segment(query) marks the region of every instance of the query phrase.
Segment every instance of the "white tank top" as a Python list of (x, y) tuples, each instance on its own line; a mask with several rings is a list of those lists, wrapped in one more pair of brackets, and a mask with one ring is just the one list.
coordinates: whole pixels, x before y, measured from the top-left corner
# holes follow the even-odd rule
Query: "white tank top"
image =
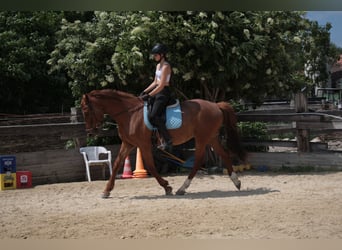
[[(155, 73), (155, 74), (157, 81), (160, 81), (161, 79), (162, 69), (163, 65), (159, 70), (157, 69)], [(169, 83), (171, 75), (169, 73), (166, 78), (166, 82)], [(166, 62), (164, 62), (164, 64), (169, 64)]]

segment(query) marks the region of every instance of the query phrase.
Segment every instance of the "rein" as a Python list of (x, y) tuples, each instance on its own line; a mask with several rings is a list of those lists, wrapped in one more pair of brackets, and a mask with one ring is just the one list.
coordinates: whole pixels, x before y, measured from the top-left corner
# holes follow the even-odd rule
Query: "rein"
[(136, 111), (140, 109), (145, 105), (143, 103), (139, 105), (139, 106), (123, 110), (114, 114), (113, 115), (114, 120), (116, 116), (117, 117), (125, 113), (130, 113)]

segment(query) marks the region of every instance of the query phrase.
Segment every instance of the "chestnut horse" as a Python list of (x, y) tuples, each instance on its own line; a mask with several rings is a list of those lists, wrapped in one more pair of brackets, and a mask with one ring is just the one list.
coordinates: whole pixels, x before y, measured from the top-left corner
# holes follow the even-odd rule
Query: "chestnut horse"
[[(113, 169), (112, 174), (106, 186), (102, 197), (107, 199), (114, 187), (115, 182), (115, 178), (119, 170), (123, 167), (126, 156), (136, 147), (140, 149), (144, 164), (151, 175), (155, 177), (158, 182), (165, 190), (166, 195), (172, 195), (172, 188), (167, 181), (160, 176), (156, 170), (154, 163), (152, 152), (152, 131), (147, 128), (144, 123), (143, 112), (143, 102), (140, 98), (125, 92), (109, 89), (95, 90), (87, 94), (83, 95), (81, 102), (87, 132), (91, 133), (100, 126), (103, 120), (104, 114), (107, 114), (118, 123), (118, 132), (122, 142), (118, 155), (113, 165)], [(237, 120), (233, 109), (227, 102), (222, 102), (216, 103), (200, 99), (185, 100), (181, 105), (182, 115), (182, 124), (180, 128), (169, 130), (174, 145), (178, 145), (184, 143), (192, 138), (195, 138), (195, 155), (194, 166), (184, 183), (175, 194), (179, 195), (183, 195), (203, 162), (204, 158), (206, 145), (210, 145), (224, 160), (229, 175), (236, 188), (240, 190), (241, 183), (236, 174), (233, 170), (231, 156), (234, 155), (245, 162), (246, 155), (241, 143), (237, 126)], [(219, 131), (223, 124), (228, 135), (227, 142), (227, 148), (226, 151), (219, 141)]]

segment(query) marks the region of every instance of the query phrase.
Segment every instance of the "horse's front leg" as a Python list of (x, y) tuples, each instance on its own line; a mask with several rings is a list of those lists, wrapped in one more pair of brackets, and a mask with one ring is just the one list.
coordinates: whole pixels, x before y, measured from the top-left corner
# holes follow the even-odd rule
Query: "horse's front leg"
[(125, 159), (134, 147), (134, 146), (131, 145), (125, 142), (122, 142), (119, 152), (114, 162), (112, 169), (112, 174), (106, 185), (104, 192), (103, 190), (102, 198), (107, 198), (110, 196), (110, 192), (114, 189), (115, 181), (116, 176), (118, 172), (122, 167), (123, 169), (124, 161)]
[(140, 148), (142, 155), (143, 161), (145, 166), (153, 177), (155, 177), (155, 178), (159, 184), (161, 186), (164, 188), (166, 196), (167, 195), (172, 195), (172, 188), (169, 184), (167, 180), (163, 179), (158, 173), (156, 170), (152, 152), (151, 147), (144, 147)]

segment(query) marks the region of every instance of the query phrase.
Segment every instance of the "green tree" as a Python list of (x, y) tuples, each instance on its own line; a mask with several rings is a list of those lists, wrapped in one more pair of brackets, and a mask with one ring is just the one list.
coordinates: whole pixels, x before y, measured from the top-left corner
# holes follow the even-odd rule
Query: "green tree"
[[(72, 22), (64, 21), (62, 28), (58, 33), (59, 41), (49, 61), (52, 70), (66, 70), (75, 96), (79, 98), (82, 93), (92, 89), (106, 87), (123, 88), (127, 91), (138, 93), (153, 79), (155, 63), (150, 58), (150, 49), (156, 42), (162, 42), (168, 45), (170, 52), (167, 56), (173, 67), (172, 84), (179, 96), (185, 98), (199, 97), (215, 101), (225, 99), (237, 99), (241, 98), (258, 103), (268, 96), (286, 97), (305, 86), (304, 63), (314, 60), (313, 69), (323, 71), (321, 67), (324, 61), (329, 39), (329, 27), (321, 28), (305, 18), (304, 12), (285, 11), (243, 12), (234, 11), (198, 12), (171, 12), (151, 11), (149, 12), (96, 12), (93, 20), (89, 22), (76, 21)], [(326, 75), (322, 75), (322, 82)]]
[(330, 63), (330, 64), (334, 63), (339, 60), (340, 56), (342, 53), (342, 48), (337, 46), (333, 43), (330, 44), (328, 59), (328, 63)]
[[(68, 78), (68, 82), (74, 96), (79, 98), (82, 94), (91, 90), (106, 87), (120, 87), (116, 84), (116, 76), (113, 72), (113, 67), (111, 63), (111, 58), (115, 50), (115, 48), (121, 29), (124, 25), (124, 20), (119, 14), (104, 12), (95, 12), (92, 19), (84, 22), (78, 19), (72, 20), (63, 19), (61, 29), (56, 33), (59, 42), (51, 53), (51, 58), (47, 61), (51, 68), (49, 73), (60, 72), (65, 72)], [(79, 100), (75, 100), (77, 105)]]
[(304, 57), (307, 61), (301, 63), (305, 63), (305, 70), (306, 76), (305, 80), (309, 87), (313, 88), (314, 85), (318, 86), (322, 86), (326, 83), (329, 76), (327, 69), (327, 63), (329, 63), (330, 58), (334, 52), (332, 47), (330, 43), (330, 35), (329, 31), (331, 28), (331, 24), (327, 23), (327, 24), (323, 26), (319, 26), (317, 22), (315, 21), (310, 23), (310, 32), (306, 32), (304, 35), (303, 51)]
[(55, 37), (55, 32), (59, 29), (62, 13), (54, 12), (0, 12), (0, 102), (1, 112), (12, 113), (23, 113), (54, 112), (61, 111), (63, 105), (68, 106), (71, 98), (63, 76), (58, 74), (48, 74), (49, 67), (46, 63), (53, 48), (56, 42)]

